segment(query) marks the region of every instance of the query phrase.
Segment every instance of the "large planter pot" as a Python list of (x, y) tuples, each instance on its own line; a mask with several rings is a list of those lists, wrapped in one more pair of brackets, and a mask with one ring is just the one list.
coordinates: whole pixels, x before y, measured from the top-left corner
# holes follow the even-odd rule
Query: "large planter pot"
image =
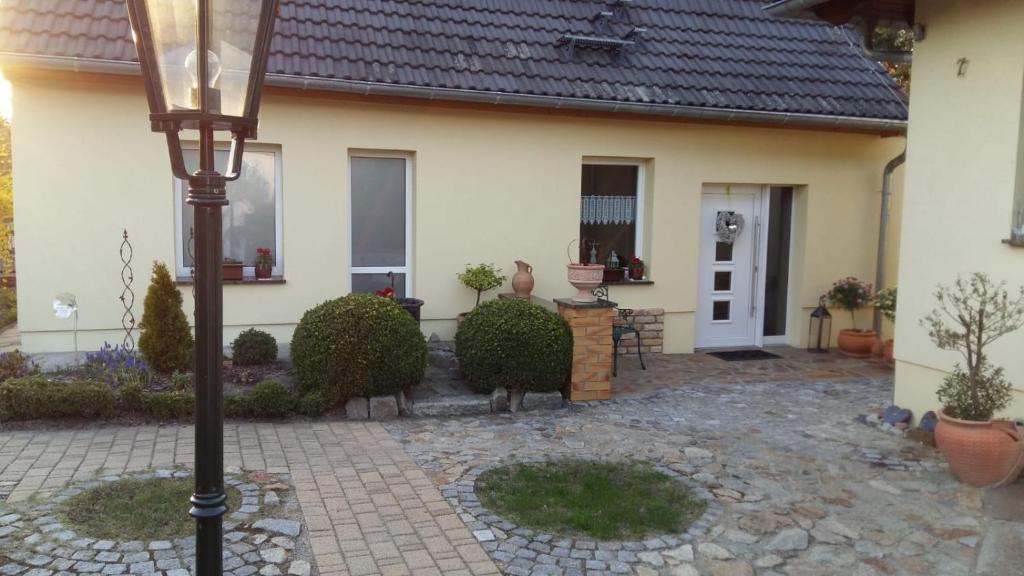
[(413, 298), (400, 298), (395, 301), (404, 309), (418, 322), (420, 321), (420, 310), (424, 304), (424, 300)]
[(603, 280), (604, 265), (598, 264), (594, 265), (580, 264), (567, 264), (568, 280), (571, 285), (577, 289), (577, 294), (571, 298), (573, 302), (595, 302), (597, 299), (591, 291), (601, 285)]
[(938, 412), (938, 420), (935, 431), (936, 444), (947, 460), (954, 476), (963, 483), (979, 487), (995, 487), (1009, 484), (1016, 480), (1024, 466), (1024, 448), (1021, 431), (1014, 423), (1004, 420), (996, 420), (980, 422), (962, 420), (951, 417), (943, 410)]
[(844, 329), (840, 331), (837, 341), (838, 348), (843, 355), (855, 358), (871, 358), (876, 338), (876, 333), (871, 330), (861, 330)]

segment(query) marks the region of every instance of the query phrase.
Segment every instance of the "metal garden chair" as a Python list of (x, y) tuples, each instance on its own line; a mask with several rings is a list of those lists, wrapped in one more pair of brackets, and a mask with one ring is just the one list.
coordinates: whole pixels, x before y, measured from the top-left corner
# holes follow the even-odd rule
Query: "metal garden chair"
[[(617, 316), (613, 321), (613, 376), (617, 376), (617, 369), (619, 345), (623, 336), (630, 334), (634, 334), (637, 341), (637, 353), (643, 370), (647, 370), (642, 355), (642, 349), (641, 334), (633, 322), (633, 318), (635, 314), (633, 309), (625, 308), (616, 308)], [(609, 301), (609, 288), (607, 284), (603, 284), (593, 290), (593, 294), (600, 300)]]

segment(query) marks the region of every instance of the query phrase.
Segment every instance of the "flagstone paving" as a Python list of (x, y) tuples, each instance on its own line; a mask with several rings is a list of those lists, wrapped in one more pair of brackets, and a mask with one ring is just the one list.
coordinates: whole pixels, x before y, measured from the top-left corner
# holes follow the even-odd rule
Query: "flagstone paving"
[[(891, 377), (747, 384), (688, 384), (639, 393), (621, 394), (609, 401), (562, 410), (473, 418), (394, 421), (385, 425), (448, 498), (507, 575), (632, 573), (643, 575), (859, 575), (911, 574), (920, 575), (1020, 574), (1019, 551), (1024, 545), (1024, 518), (997, 519), (984, 508), (985, 492), (955, 483), (933, 449), (853, 421), (855, 415), (887, 404), (893, 391)], [(708, 530), (690, 540), (673, 537), (652, 538), (643, 549), (616, 542), (593, 543), (571, 537), (537, 542), (536, 533), (492, 517), (472, 495), (472, 478), (479, 470), (499, 463), (574, 456), (609, 459), (638, 458), (675, 471), (708, 490), (723, 508)]]

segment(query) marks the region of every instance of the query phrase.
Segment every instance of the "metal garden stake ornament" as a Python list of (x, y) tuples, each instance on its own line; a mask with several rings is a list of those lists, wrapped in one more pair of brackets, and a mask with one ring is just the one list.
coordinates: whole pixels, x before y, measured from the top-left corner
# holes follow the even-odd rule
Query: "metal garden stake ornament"
[[(240, 176), (245, 139), (256, 139), (260, 99), (279, 0), (127, 0), (128, 12), (149, 106), (151, 130), (165, 133), (173, 176), (188, 182), (187, 203), (194, 208), (195, 236), (195, 378), (196, 384), (195, 485), (190, 514), (197, 519), (195, 575), (212, 576), (222, 574), (222, 516), (227, 511), (223, 482), (223, 394), (221, 370), (223, 345), (222, 268), (222, 208), (227, 205), (226, 184)], [(199, 166), (193, 173), (186, 168), (180, 138), (181, 130), (198, 131)], [(215, 132), (231, 133), (231, 152), (224, 174), (215, 165)]]

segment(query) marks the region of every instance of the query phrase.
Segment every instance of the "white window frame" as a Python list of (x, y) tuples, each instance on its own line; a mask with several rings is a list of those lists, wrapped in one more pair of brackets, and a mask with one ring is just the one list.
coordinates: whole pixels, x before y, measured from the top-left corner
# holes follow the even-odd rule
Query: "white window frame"
[[(283, 276), (283, 198), (282, 153), (280, 147), (267, 144), (254, 144), (246, 143), (245, 152), (273, 153), (275, 161), (275, 176), (274, 180), (275, 192), (275, 265), (272, 269), (272, 276)], [(189, 278), (192, 273), (192, 267), (186, 262), (187, 254), (183, 247), (185, 239), (183, 228), (183, 215), (182, 210), (183, 196), (187, 194), (187, 182), (174, 177), (175, 227), (175, 241), (176, 275), (180, 278)], [(255, 268), (251, 266), (244, 266), (243, 273), (245, 278), (255, 278)], [(193, 142), (182, 143), (182, 149), (198, 151), (198, 143)], [(216, 151), (228, 151), (231, 143), (219, 142), (215, 146)]]
[[(348, 156), (348, 243), (349, 247), (348, 292), (351, 293), (353, 288), (353, 276), (357, 274), (386, 274), (390, 272), (397, 274), (404, 274), (405, 282), (405, 297), (410, 298), (414, 297), (412, 290), (412, 238), (413, 230), (412, 221), (413, 215), (412, 198), (413, 154), (406, 152), (379, 151), (369, 150), (350, 150)], [(352, 221), (353, 212), (352, 199), (352, 192), (353, 158), (378, 158), (401, 159), (405, 161), (405, 266), (363, 267), (352, 266), (354, 245), (352, 234), (353, 230)]]
[[(646, 178), (646, 161), (639, 159), (618, 159), (594, 157), (583, 157), (582, 166), (595, 165), (630, 166), (638, 167), (636, 189), (637, 193), (636, 214), (635, 223), (636, 227), (635, 248), (635, 255), (642, 260), (644, 259), (644, 246), (646, 190), (645, 186)], [(632, 254), (621, 255), (623, 264), (628, 264), (628, 260)], [(649, 276), (649, 263), (645, 262), (645, 274)], [(582, 196), (582, 182), (580, 192)]]

